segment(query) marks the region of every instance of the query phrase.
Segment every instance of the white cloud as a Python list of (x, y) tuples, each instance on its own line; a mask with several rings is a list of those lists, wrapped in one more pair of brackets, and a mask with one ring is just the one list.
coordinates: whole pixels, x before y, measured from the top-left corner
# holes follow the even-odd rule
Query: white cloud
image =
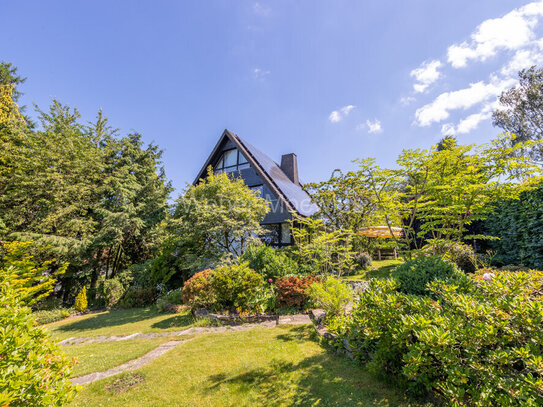
[(469, 60), (479, 60), (483, 61), (490, 57), (495, 55), (499, 50), (515, 50), (523, 48), (533, 40), (534, 34), (533, 30), (538, 21), (539, 17), (543, 16), (543, 0), (531, 3), (512, 11), (500, 18), (489, 19), (482, 22), (471, 35), (470, 41), (465, 41), (460, 44), (456, 44), (449, 47), (448, 52), (448, 61), (453, 67), (458, 68), (465, 67)]
[(539, 40), (533, 47), (527, 49), (523, 49), (516, 51), (512, 59), (501, 69), (500, 73), (505, 76), (516, 76), (519, 71), (530, 67), (534, 65), (539, 65), (543, 63), (543, 41)]
[(330, 113), (329, 118), (330, 122), (334, 123), (338, 122), (342, 120), (349, 115), (349, 113), (356, 107), (353, 105), (347, 105), (343, 107)]
[(366, 122), (367, 127), (368, 125), (368, 132), (371, 133), (380, 133), (383, 131), (381, 123), (378, 119), (372, 120), (374, 121), (368, 120)]
[(268, 16), (271, 12), (271, 8), (258, 2), (255, 2), (253, 5), (253, 12), (258, 15), (263, 16)]
[(405, 106), (409, 105), (410, 104), (416, 100), (414, 97), (408, 96), (410, 97), (401, 97), (400, 99), (400, 103)]
[(467, 88), (455, 91), (442, 93), (432, 102), (419, 108), (415, 113), (416, 119), (416, 123), (420, 126), (428, 126), (433, 123), (442, 121), (450, 117), (450, 111), (461, 109), (465, 110), (499, 95), (507, 88), (514, 84), (517, 80), (509, 78), (500, 80), (493, 76), (490, 83), (479, 82), (473, 83)]
[(499, 105), (499, 101), (495, 99), (495, 101), (485, 104), (481, 110), (477, 113), (472, 114), (466, 117), (459, 122), (457, 126), (455, 126), (451, 123), (444, 124), (442, 127), (441, 132), (444, 135), (448, 135), (465, 134), (469, 133), (477, 128), (481, 122), (486, 120), (491, 117), (493, 112)]
[(413, 85), (415, 92), (419, 93), (423, 92), (433, 83), (440, 78), (441, 74), (438, 70), (442, 65), (441, 61), (437, 60), (434, 60), (429, 62), (425, 62), (418, 68), (411, 71), (410, 76), (414, 77), (418, 82)]
[(264, 79), (267, 76), (272, 72), (268, 70), (263, 70), (260, 68), (254, 68), (253, 73), (255, 79), (260, 80)]

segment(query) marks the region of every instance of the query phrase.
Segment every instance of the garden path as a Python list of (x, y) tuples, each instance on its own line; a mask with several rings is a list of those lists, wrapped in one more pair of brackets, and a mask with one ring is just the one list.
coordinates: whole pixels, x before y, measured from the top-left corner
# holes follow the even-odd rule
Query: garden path
[[(267, 321), (256, 323), (234, 326), (206, 327), (194, 327), (181, 331), (146, 333), (136, 333), (124, 336), (112, 336), (110, 337), (102, 336), (82, 338), (68, 338), (58, 343), (62, 345), (71, 345), (84, 343), (121, 341), (135, 339), (144, 339), (169, 336), (173, 337), (185, 335), (191, 335), (203, 333), (217, 333), (248, 330), (257, 327), (274, 327), (281, 324), (296, 325), (302, 325), (311, 323), (309, 316), (304, 314), (290, 315), (280, 316), (274, 321)], [(105, 371), (92, 373), (72, 379), (73, 384), (88, 384), (98, 380), (129, 371), (135, 370), (149, 363), (179, 345), (193, 339), (189, 339), (169, 341), (161, 345), (142, 356)]]

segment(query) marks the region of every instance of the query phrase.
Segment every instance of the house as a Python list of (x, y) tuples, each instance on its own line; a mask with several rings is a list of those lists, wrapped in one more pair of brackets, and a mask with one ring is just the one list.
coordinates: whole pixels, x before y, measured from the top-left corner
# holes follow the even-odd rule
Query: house
[(279, 164), (262, 152), (229, 130), (224, 130), (216, 145), (199, 172), (193, 184), (197, 184), (201, 178), (205, 178), (209, 165), (217, 173), (230, 173), (234, 176), (242, 178), (247, 186), (254, 190), (258, 190), (262, 196), (270, 203), (270, 211), (261, 223), (268, 232), (264, 239), (269, 244), (275, 246), (284, 246), (292, 243), (289, 225), (293, 213), (299, 216), (306, 217), (310, 216), (317, 212), (318, 208), (311, 200), (309, 195), (302, 188), (299, 180), (296, 154), (292, 153), (283, 155)]

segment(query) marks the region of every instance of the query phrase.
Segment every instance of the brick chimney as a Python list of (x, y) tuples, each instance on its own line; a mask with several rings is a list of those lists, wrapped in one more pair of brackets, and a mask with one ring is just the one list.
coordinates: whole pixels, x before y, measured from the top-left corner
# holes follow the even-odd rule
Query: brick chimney
[(298, 176), (297, 155), (292, 153), (282, 155), (281, 162), (281, 168), (290, 180), (297, 185), (300, 185)]

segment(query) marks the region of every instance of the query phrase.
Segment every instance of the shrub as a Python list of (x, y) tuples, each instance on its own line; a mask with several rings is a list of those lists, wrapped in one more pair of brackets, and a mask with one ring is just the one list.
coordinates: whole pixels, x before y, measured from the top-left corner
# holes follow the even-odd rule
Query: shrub
[(71, 363), (56, 344), (51, 340), (48, 333), (40, 327), (36, 327), (30, 308), (24, 306), (20, 301), (21, 296), (0, 276), (0, 325), (1, 329), (0, 352), (0, 405), (17, 407), (21, 406), (62, 406), (73, 398), (75, 389), (70, 380)]
[(430, 243), (423, 248), (423, 253), (427, 255), (439, 255), (457, 265), (459, 269), (467, 273), (473, 273), (478, 267), (478, 258), (472, 247), (468, 245), (460, 243), (437, 242), (435, 243)]
[(33, 313), (33, 317), (34, 317), (37, 325), (47, 324), (61, 320), (66, 318), (70, 316), (75, 310), (72, 308), (69, 309), (65, 308), (58, 308), (56, 309), (44, 310), (40, 310)]
[(210, 281), (211, 270), (207, 269), (197, 273), (186, 282), (182, 290), (182, 297), (183, 303), (189, 305), (194, 309), (209, 306), (215, 303), (216, 299)]
[(467, 278), (457, 269), (455, 265), (444, 260), (439, 256), (423, 257), (421, 256), (400, 265), (394, 270), (392, 274), (400, 283), (399, 290), (405, 294), (426, 295), (429, 293), (427, 284), (435, 280), (452, 281), (461, 282)]
[(365, 269), (370, 268), (372, 265), (372, 260), (371, 255), (365, 252), (359, 252), (355, 254), (354, 259), (355, 264), (357, 264), (360, 268)]
[(250, 310), (250, 305), (259, 292), (261, 287), (265, 286), (264, 279), (257, 272), (249, 268), (246, 262), (238, 265), (224, 266), (216, 268), (211, 275), (210, 282), (215, 296), (216, 302), (214, 308), (221, 309), (233, 309)]
[(120, 279), (116, 278), (112, 278), (103, 281), (100, 288), (102, 298), (105, 306), (110, 307), (117, 305), (124, 294), (126, 290)]
[(183, 303), (182, 292), (183, 292), (182, 287), (178, 289), (170, 290), (165, 294), (160, 297), (161, 299), (170, 303), (171, 304), (181, 304)]
[(300, 277), (293, 277), (286, 277), (277, 279), (276, 284), (278, 288), (278, 298), (280, 305), (292, 307), (293, 306), (301, 308), (305, 305), (309, 297), (306, 291), (313, 283), (321, 281), (316, 277), (312, 276)]
[(313, 283), (309, 288), (307, 292), (314, 304), (323, 309), (327, 315), (339, 315), (342, 311), (344, 306), (346, 306), (353, 298), (353, 294), (350, 288), (339, 280), (335, 278), (329, 278), (321, 283)]
[(249, 267), (263, 276), (266, 280), (270, 278), (274, 279), (298, 272), (297, 271), (298, 267), (296, 262), (284, 254), (271, 247), (264, 245), (258, 246), (250, 246), (240, 257), (240, 262), (247, 262)]
[(185, 305), (175, 304), (170, 303), (165, 300), (161, 298), (159, 298), (156, 302), (156, 306), (158, 311), (164, 313), (164, 312), (169, 313), (179, 313), (188, 309), (189, 308)]
[(338, 317), (328, 322), (329, 331), (338, 334), (337, 345), (347, 343), (356, 356), (372, 370), (394, 377), (414, 393), (432, 392), (450, 405), (499, 406), (538, 406), (543, 404), (543, 386), (541, 354), (543, 349), (543, 331), (541, 325), (543, 318), (543, 299), (542, 294), (543, 272), (500, 272), (490, 282), (482, 281), (472, 284), (469, 291), (441, 281), (434, 281), (430, 288), (434, 298), (408, 295), (398, 292), (398, 282), (391, 280), (371, 280), (367, 290), (362, 293), (351, 315)]
[(155, 302), (157, 296), (157, 292), (155, 288), (145, 288), (132, 287), (126, 291), (123, 297), (119, 302), (119, 306), (126, 308), (134, 308), (143, 307), (151, 305)]
[(86, 310), (87, 308), (87, 300), (86, 287), (84, 286), (80, 292), (76, 295), (74, 307), (78, 312), (82, 312)]

